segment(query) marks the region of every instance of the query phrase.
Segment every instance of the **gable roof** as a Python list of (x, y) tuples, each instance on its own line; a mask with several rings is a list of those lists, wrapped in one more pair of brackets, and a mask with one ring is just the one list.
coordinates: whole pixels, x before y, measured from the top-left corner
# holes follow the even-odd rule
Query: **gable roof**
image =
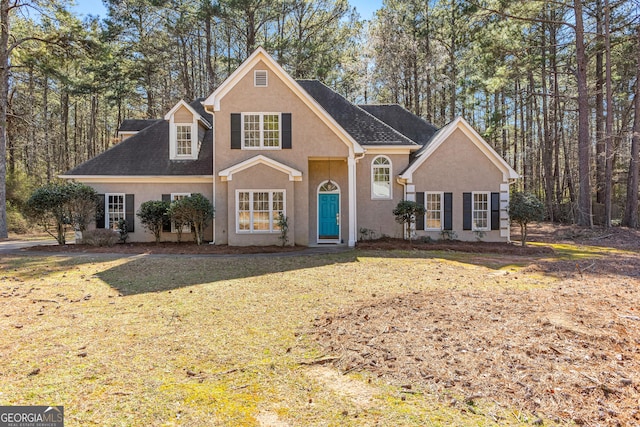
[(317, 80), (297, 80), (297, 83), (327, 111), (339, 124), (347, 132), (361, 145), (404, 145), (417, 146), (415, 142), (366, 111), (352, 103), (333, 90)]
[[(62, 175), (63, 178), (79, 178), (85, 176), (182, 176), (213, 175), (213, 137), (211, 128), (205, 131), (199, 154), (197, 160), (169, 160), (169, 123), (165, 120), (157, 120), (156, 122), (97, 156), (81, 164)], [(195, 100), (188, 106), (201, 116), (206, 114), (200, 100)]]
[(289, 175), (289, 181), (302, 181), (302, 172), (263, 155), (258, 155), (251, 158), (225, 169), (219, 172), (218, 174), (222, 179), (224, 181), (231, 181), (233, 174), (260, 164), (267, 166)]
[(135, 132), (140, 131), (160, 121), (162, 119), (124, 119), (118, 128), (118, 132)]
[(503, 179), (506, 181), (519, 178), (519, 174), (481, 137), (462, 116), (457, 118), (436, 132), (428, 143), (421, 148), (415, 155), (414, 159), (404, 171), (400, 174), (400, 178), (411, 182), (413, 173), (417, 168), (421, 166), (440, 145), (449, 138), (456, 129), (460, 129), (487, 157), (503, 174)]
[(261, 61), (293, 91), (300, 99), (306, 105), (346, 144), (353, 153), (358, 154), (364, 153), (364, 149), (360, 145), (349, 133), (345, 131), (337, 121), (319, 105), (317, 101), (313, 98), (261, 47), (258, 47), (212, 94), (207, 97), (203, 103), (210, 112), (220, 111), (220, 102), (229, 91), (257, 64)]
[(197, 120), (201, 122), (206, 128), (211, 129), (212, 127), (211, 123), (206, 119), (205, 119), (201, 113), (202, 112), (206, 113), (202, 107), (202, 99), (198, 103), (201, 111), (197, 111), (197, 109), (188, 104), (184, 100), (180, 100), (179, 102), (174, 105), (170, 111), (165, 114), (164, 119), (169, 121), (173, 115), (182, 107), (186, 108), (189, 111), (195, 116)]
[(427, 144), (438, 130), (438, 128), (421, 117), (412, 113), (401, 106), (397, 104), (380, 104), (378, 105), (364, 104), (358, 106), (413, 141), (423, 146)]

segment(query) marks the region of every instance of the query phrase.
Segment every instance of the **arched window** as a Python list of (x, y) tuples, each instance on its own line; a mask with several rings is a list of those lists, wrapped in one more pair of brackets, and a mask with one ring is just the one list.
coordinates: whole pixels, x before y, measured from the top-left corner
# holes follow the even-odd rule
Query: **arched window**
[(392, 165), (390, 159), (385, 156), (378, 156), (372, 161), (371, 186), (372, 189), (371, 194), (372, 199), (391, 199), (392, 197), (391, 181), (392, 169)]

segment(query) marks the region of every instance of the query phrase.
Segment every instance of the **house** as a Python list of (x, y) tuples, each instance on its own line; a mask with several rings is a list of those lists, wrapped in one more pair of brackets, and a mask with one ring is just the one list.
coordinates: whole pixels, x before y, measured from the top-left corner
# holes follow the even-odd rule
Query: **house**
[[(141, 227), (134, 215), (141, 203), (150, 200), (170, 200), (197, 192), (209, 198), (215, 207), (215, 217), (205, 237), (216, 244), (243, 245), (277, 245), (279, 236), (278, 217), (281, 212), (288, 220), (290, 244), (347, 244), (352, 247), (362, 235), (402, 237), (405, 232), (391, 212), (402, 199), (418, 201), (426, 207), (426, 214), (416, 220), (414, 234), (438, 239), (446, 236), (464, 240), (509, 241), (508, 201), (510, 184), (519, 176), (482, 138), (464, 119), (458, 118), (440, 130), (397, 105), (355, 105), (320, 82), (313, 80), (294, 80), (263, 48), (259, 48), (207, 98), (189, 103), (180, 100), (160, 121), (142, 123), (137, 132), (105, 152), (67, 172), (63, 177), (92, 185), (104, 198), (104, 211), (96, 221), (96, 227), (115, 227), (121, 217), (134, 226), (129, 235), (132, 241), (152, 240), (153, 236)], [(176, 232), (167, 228), (162, 240), (175, 240)]]

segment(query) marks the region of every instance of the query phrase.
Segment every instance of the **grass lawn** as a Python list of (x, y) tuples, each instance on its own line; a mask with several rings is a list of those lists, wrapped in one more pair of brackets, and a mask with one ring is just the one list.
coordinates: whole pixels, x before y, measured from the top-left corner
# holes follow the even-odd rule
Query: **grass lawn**
[[(329, 314), (378, 299), (445, 288), (459, 292), (493, 293), (508, 290), (525, 291), (553, 286), (560, 279), (520, 269), (532, 260), (455, 253), (353, 251), (332, 255), (314, 256), (236, 257), (130, 256), (120, 258), (108, 255), (60, 256), (0, 256), (0, 361), (0, 405), (64, 405), (66, 426), (193, 426), (214, 425), (237, 426), (362, 426), (495, 425), (488, 413), (499, 413), (502, 424), (517, 425), (533, 418), (512, 408), (485, 401), (470, 411), (451, 406), (452, 395), (427, 389), (405, 394), (401, 384), (361, 371), (343, 375), (315, 361), (327, 356), (315, 340), (313, 323)], [(504, 270), (521, 272), (516, 275), (495, 274)]]

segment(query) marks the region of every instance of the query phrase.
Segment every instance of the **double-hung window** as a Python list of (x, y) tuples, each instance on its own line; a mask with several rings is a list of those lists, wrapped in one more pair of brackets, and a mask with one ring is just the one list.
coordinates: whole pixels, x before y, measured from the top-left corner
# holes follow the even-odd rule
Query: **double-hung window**
[(442, 199), (442, 193), (438, 192), (425, 192), (425, 230), (442, 230), (442, 210), (443, 206)]
[(237, 231), (240, 233), (265, 232), (275, 232), (279, 231), (278, 221), (280, 214), (285, 215), (285, 190), (257, 190), (253, 191), (245, 190), (239, 190), (236, 194), (237, 216)]
[(372, 199), (389, 199), (392, 197), (391, 188), (391, 167), (392, 167), (390, 159), (385, 156), (378, 156), (373, 160), (371, 173), (372, 179)]
[(242, 118), (242, 145), (244, 149), (277, 149), (281, 148), (281, 117), (280, 113), (243, 113)]
[(125, 219), (125, 194), (106, 194), (105, 221), (106, 228), (114, 230), (119, 230), (119, 221)]
[(175, 128), (176, 128), (176, 156), (192, 156), (192, 124), (177, 124)]
[(472, 202), (473, 206), (472, 211), (472, 229), (480, 231), (489, 230), (489, 192), (474, 192)]

